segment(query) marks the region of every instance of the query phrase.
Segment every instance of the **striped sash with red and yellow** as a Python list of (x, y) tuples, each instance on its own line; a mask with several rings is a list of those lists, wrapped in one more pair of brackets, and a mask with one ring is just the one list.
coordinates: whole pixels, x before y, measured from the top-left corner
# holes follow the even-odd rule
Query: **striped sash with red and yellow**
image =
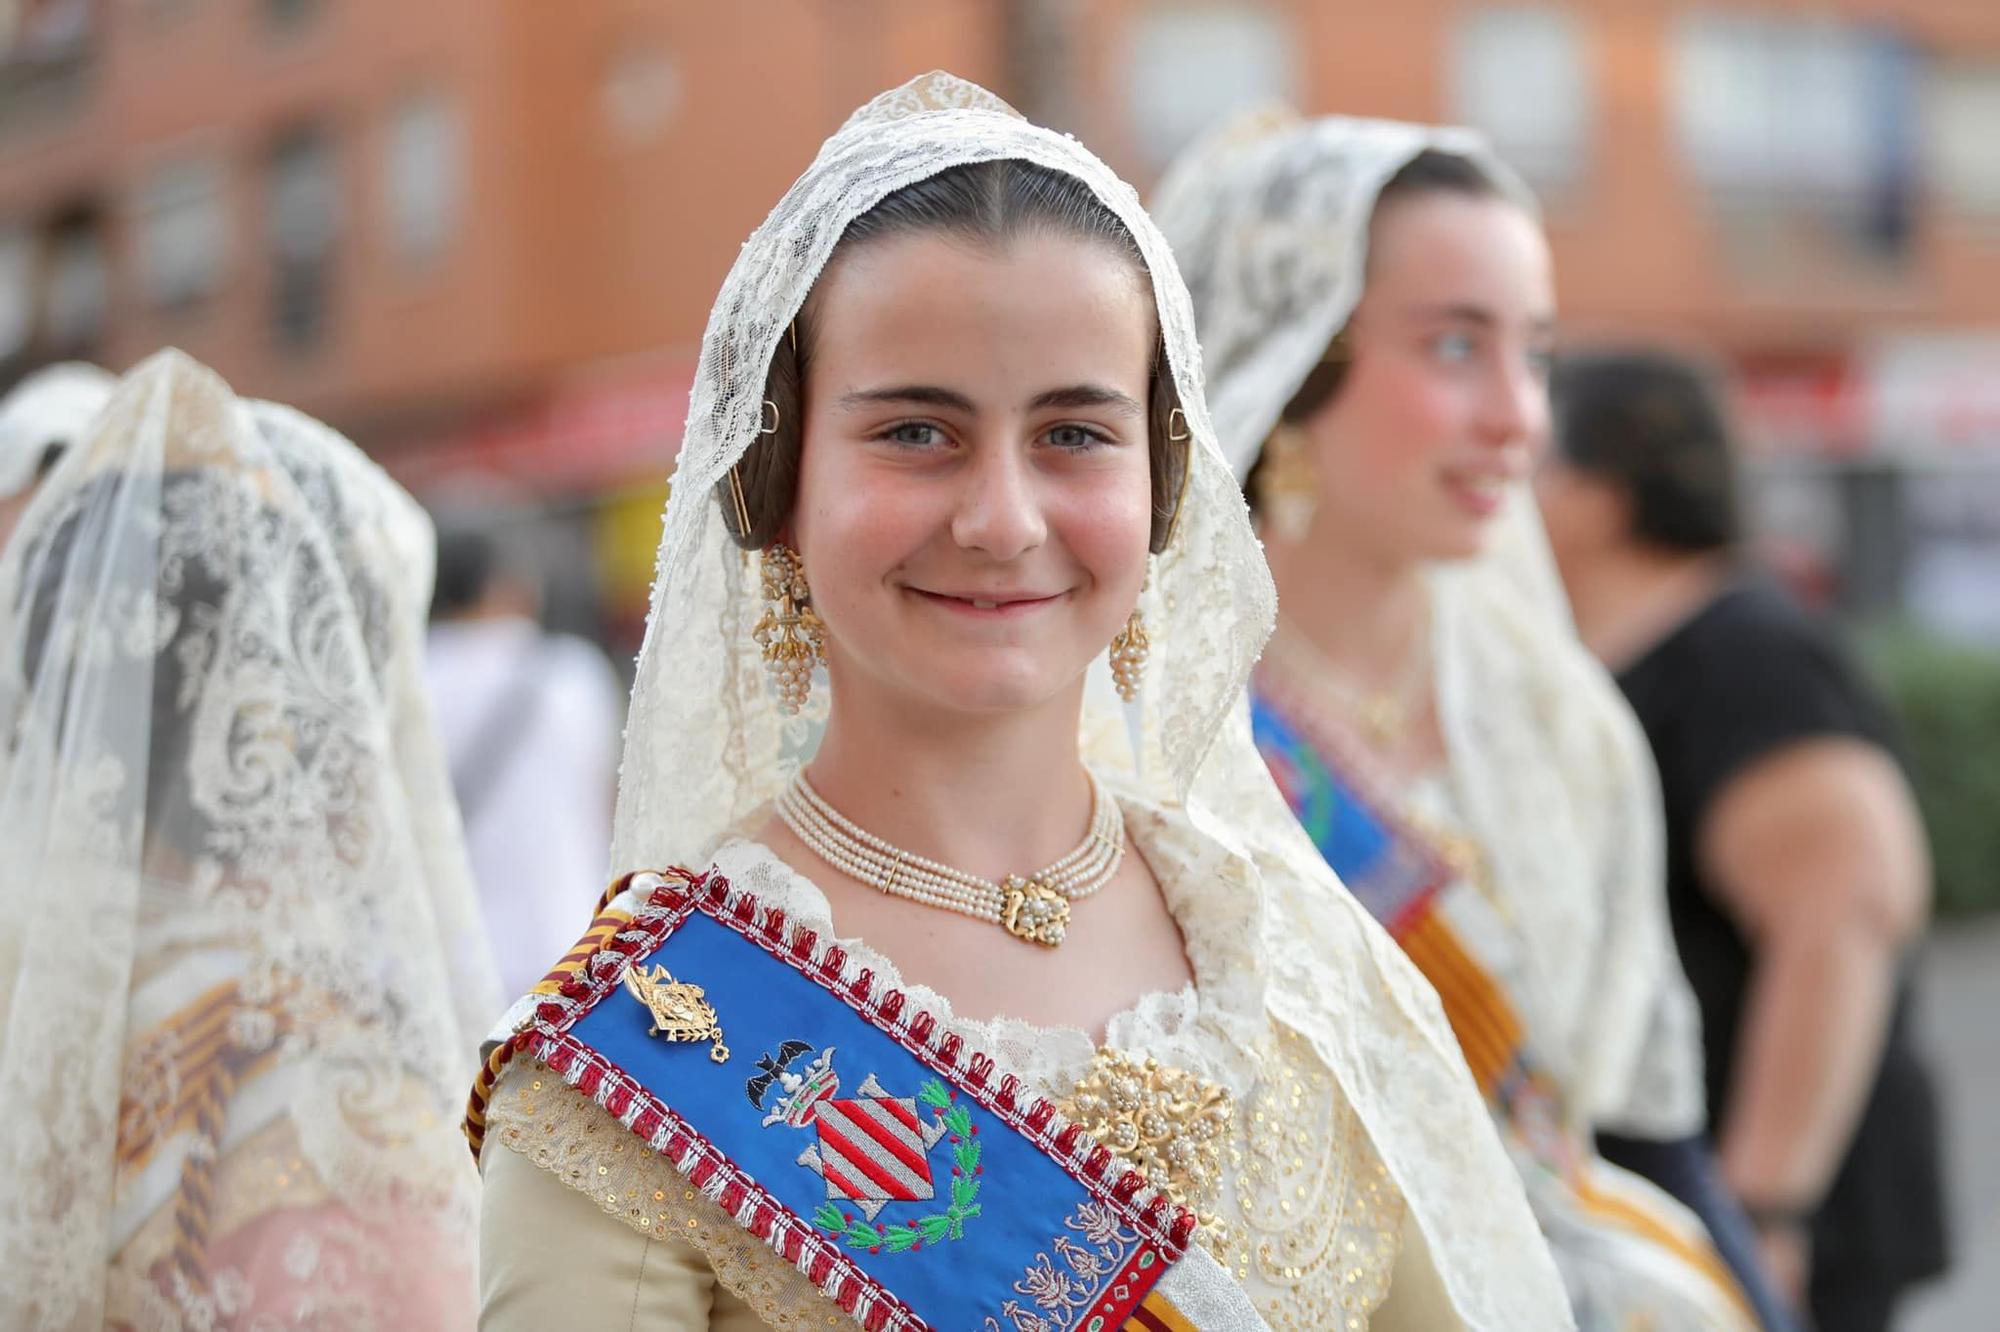
[(1630, 1232), (1674, 1254), (1749, 1309), (1738, 1284), (1711, 1243), (1688, 1235), (1630, 1199), (1611, 1194), (1591, 1180), (1588, 1146), (1571, 1126), (1561, 1086), (1533, 1056), (1526, 1026), (1502, 985), (1471, 952), (1442, 911), (1442, 896), (1477, 872), (1371, 795), (1332, 728), (1305, 697), (1262, 674), (1253, 701), (1253, 727), (1257, 745), (1294, 813), (1344, 884), (1387, 929), (1434, 988), (1476, 1083), (1503, 1122), (1541, 1165), (1563, 1181), (1578, 1209), (1608, 1228)]

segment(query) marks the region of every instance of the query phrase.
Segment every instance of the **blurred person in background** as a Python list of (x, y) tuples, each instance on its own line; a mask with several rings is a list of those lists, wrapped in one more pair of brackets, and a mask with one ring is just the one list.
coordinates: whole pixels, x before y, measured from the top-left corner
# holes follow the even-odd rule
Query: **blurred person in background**
[[(1469, 133), (1388, 122), (1262, 113), (1221, 129), (1171, 168), (1153, 203), (1193, 295), (1218, 433), (1256, 511), (1281, 602), (1277, 629), (1253, 679), (1254, 734), (1279, 786), (1321, 853), (1430, 978), (1523, 1179), (1583, 1329), (1730, 1329), (1789, 1322), (1761, 1275), (1740, 1214), (1720, 1188), (1705, 1140), (1695, 1006), (1673, 951), (1661, 874), (1658, 799), (1643, 737), (1611, 681), (1578, 642), (1537, 522), (1526, 479), (1548, 424), (1544, 373), (1555, 317), (1550, 255), (1528, 190)], [(1646, 1141), (1645, 1178), (1599, 1157), (1593, 1137), (1612, 1130)]]
[(432, 543), (424, 512), (344, 438), (288, 408), (239, 401), (218, 377), (171, 351), (134, 369), (50, 478), (1, 560), (0, 845), (8, 901), (0, 920), (0, 1266), (0, 1327), (46, 1329), (472, 1327), (476, 1179), (452, 1128), (496, 989), (419, 670)]
[(507, 993), (519, 994), (536, 982), (587, 922), (606, 875), (622, 716), (622, 688), (603, 652), (579, 637), (546, 633), (540, 622), (547, 573), (533, 517), (504, 502), (478, 502), (462, 495), (437, 505), (438, 563), (426, 672), (501, 981)]
[(1614, 672), (1647, 731), (1660, 771), (1667, 821), (1670, 908), (1680, 952), (1703, 1012), (1709, 1109), (1726, 1178), (1748, 1206), (1773, 1271), (1808, 1302), (1820, 1332), (1876, 1332), (1890, 1326), (1902, 1291), (1942, 1270), (1946, 1259), (1936, 1101), (1910, 1032), (1911, 952), (1925, 925), (1929, 893), (1928, 848), (1889, 712), (1831, 633), (1797, 608), (1743, 556), (1732, 426), (1708, 372), (1692, 362), (1651, 351), (1610, 351), (1566, 357), (1555, 378), (1555, 452), (1537, 483), (1553, 546), (1586, 642)]
[(66, 448), (90, 425), (109, 398), (113, 377), (97, 367), (82, 363), (64, 363), (45, 368), (24, 378), (0, 402), (0, 549), (19, 521), (41, 480), (52, 470)]

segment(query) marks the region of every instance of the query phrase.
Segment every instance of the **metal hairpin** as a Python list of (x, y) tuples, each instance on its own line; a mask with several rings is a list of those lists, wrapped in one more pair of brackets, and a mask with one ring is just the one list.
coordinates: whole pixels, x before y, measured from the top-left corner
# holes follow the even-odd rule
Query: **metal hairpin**
[[(728, 472), (728, 482), (738, 523), (738, 535), (747, 537), (750, 531), (750, 522), (746, 501), (737, 466), (732, 464)], [(781, 421), (780, 410), (774, 401), (768, 398), (762, 403), (768, 418), (768, 424), (760, 424), (759, 436), (766, 436), (776, 433)]]
[(738, 536), (747, 539), (750, 531), (750, 524), (745, 497), (736, 466), (732, 465), (728, 472), (728, 482), (738, 523)]
[[(1172, 513), (1166, 538), (1162, 545), (1163, 550), (1171, 548), (1185, 507), (1193, 470), (1193, 449), (1183, 450), (1182, 465), (1182, 474), (1175, 506)], [(1192, 433), (1183, 409), (1176, 407), (1169, 412), (1167, 440), (1174, 443), (1191, 443)], [(1173, 431), (1177, 420), (1180, 428), (1179, 433)]]

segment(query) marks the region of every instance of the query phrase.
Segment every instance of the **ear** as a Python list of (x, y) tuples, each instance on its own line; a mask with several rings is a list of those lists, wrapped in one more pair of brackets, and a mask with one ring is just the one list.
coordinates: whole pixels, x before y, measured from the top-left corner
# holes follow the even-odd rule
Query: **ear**
[(1578, 523), (1597, 545), (1605, 547), (1621, 545), (1634, 540), (1636, 528), (1636, 502), (1630, 487), (1613, 478), (1566, 466), (1563, 470), (1565, 489), (1570, 493), (1570, 503), (1577, 511)]

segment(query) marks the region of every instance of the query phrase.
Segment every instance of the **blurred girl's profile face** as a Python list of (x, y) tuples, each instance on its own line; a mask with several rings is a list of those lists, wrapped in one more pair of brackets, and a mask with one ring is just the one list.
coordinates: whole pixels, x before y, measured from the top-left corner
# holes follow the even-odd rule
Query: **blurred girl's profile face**
[(1551, 262), (1545, 238), (1528, 212), (1503, 198), (1428, 190), (1382, 201), (1372, 223), (1366, 287), (1344, 333), (1351, 363), (1333, 396), (1304, 425), (1320, 481), (1315, 526), (1331, 522), (1375, 559), (1391, 566), (1476, 556), (1508, 492), (1524, 484), (1548, 424), (1546, 373), (1554, 313)]
[(1150, 286), (1134, 262), (1102, 242), (1034, 231), (996, 244), (934, 232), (876, 238), (839, 257), (814, 290), (799, 483), (790, 528), (827, 630), (829, 670), (836, 699), (865, 689), (894, 706), (937, 712), (991, 714), (1059, 702), (1073, 709), (1087, 668), (1132, 612), (1145, 574), (1152, 510), (1147, 406), (1156, 326)]

